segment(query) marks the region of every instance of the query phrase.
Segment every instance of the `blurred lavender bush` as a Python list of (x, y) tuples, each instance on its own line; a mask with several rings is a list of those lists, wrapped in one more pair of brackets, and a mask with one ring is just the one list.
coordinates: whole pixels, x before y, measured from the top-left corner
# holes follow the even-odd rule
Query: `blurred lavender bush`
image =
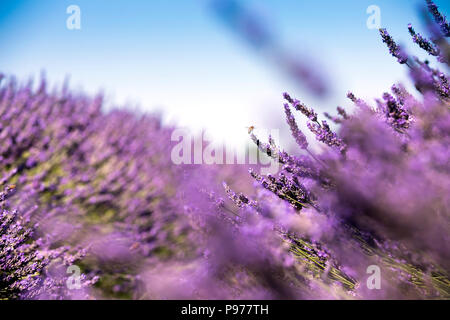
[[(371, 106), (350, 92), (347, 97), (358, 107), (351, 116), (341, 107), (337, 108), (338, 116), (324, 114), (327, 119), (340, 125), (339, 132), (335, 132), (325, 120), (320, 120), (317, 113), (286, 93), (284, 108), (288, 125), (296, 142), (305, 155), (293, 156), (279, 149), (270, 137), (268, 143), (262, 142), (251, 132), (251, 138), (262, 152), (275, 159), (283, 166), (279, 175), (263, 177), (253, 170), (249, 171), (261, 191), (255, 199), (234, 192), (225, 184), (225, 189), (229, 198), (240, 209), (232, 214), (238, 215), (239, 229), (254, 228), (254, 220), (271, 225), (296, 259), (300, 269), (296, 274), (308, 288), (319, 287), (312, 294), (291, 281), (289, 293), (283, 298), (336, 298), (353, 296), (359, 298), (423, 298), (450, 297), (449, 199), (450, 173), (448, 147), (450, 140), (449, 89), (448, 76), (424, 61), (409, 55), (398, 45), (385, 29), (380, 29), (380, 33), (390, 52), (399, 62), (409, 67), (412, 81), (422, 98), (415, 98), (401, 84), (395, 85)], [(425, 38), (408, 26), (413, 41), (447, 67), (450, 52), (447, 41), (449, 25), (432, 1), (427, 1), (427, 7), (435, 23), (428, 20), (431, 40)], [(292, 110), (296, 110), (309, 120), (307, 127), (326, 148), (316, 155), (311, 152), (305, 136), (296, 123)], [(381, 290), (373, 290), (364, 282), (369, 276), (366, 271), (373, 265), (381, 267)], [(274, 194), (282, 201), (274, 204), (274, 198), (267, 198), (267, 191)]]
[[(102, 97), (92, 98), (73, 95), (64, 88), (59, 92), (47, 92), (45, 80), (34, 90), (31, 82), (23, 86), (18, 85), (14, 79), (2, 83), (0, 90), (1, 136), (2, 143), (0, 149), (2, 184), (7, 187), (14, 184), (14, 191), (4, 205), (6, 209), (15, 208), (23, 218), (38, 226), (35, 237), (44, 239), (51, 248), (69, 245), (85, 248), (89, 253), (79, 265), (94, 278), (98, 272), (101, 276), (98, 285), (108, 292), (117, 296), (130, 294), (129, 290), (121, 291), (121, 285), (128, 286), (135, 280), (129, 275), (140, 259), (151, 254), (164, 258), (177, 254), (171, 246), (181, 241), (185, 235), (182, 218), (174, 219), (180, 206), (174, 199), (176, 195), (176, 178), (182, 175), (180, 169), (170, 164), (170, 129), (161, 128), (158, 117), (138, 116), (125, 111), (118, 110), (105, 114), (101, 112)], [(14, 230), (2, 229), (2, 236), (6, 237)], [(188, 254), (189, 249), (182, 250), (177, 246), (176, 251), (180, 254)], [(11, 215), (5, 212), (5, 224)], [(5, 256), (5, 264), (11, 257)], [(8, 251), (14, 247), (7, 245)]]
[[(300, 149), (299, 155), (292, 155), (280, 149), (271, 137), (266, 144), (250, 131), (250, 136), (260, 151), (280, 162), (281, 170), (277, 175), (261, 176), (255, 168), (249, 169), (254, 185), (240, 166), (209, 166), (175, 165), (170, 161), (172, 128), (162, 126), (158, 117), (121, 110), (102, 112), (102, 96), (91, 98), (71, 93), (66, 87), (50, 92), (43, 80), (35, 90), (32, 82), (21, 86), (12, 78), (0, 79), (0, 170), (2, 186), (0, 220), (0, 299), (126, 298), (144, 299), (315, 299), (446, 298), (450, 297), (449, 197), (450, 189), (449, 162), (450, 128), (448, 75), (427, 63), (407, 54), (383, 28), (380, 33), (391, 54), (408, 67), (418, 95), (414, 96), (398, 83), (372, 106), (349, 92), (348, 97), (358, 108), (351, 114), (338, 106), (338, 116), (324, 114), (330, 124), (312, 109), (285, 93), (284, 109), (288, 125)], [(431, 0), (426, 2), (432, 18), (427, 23), (430, 39), (424, 37), (408, 26), (413, 41), (444, 65), (449, 63), (448, 24)], [(308, 128), (324, 146), (321, 152), (313, 153), (295, 118), (296, 113), (308, 117)], [(74, 264), (82, 268), (82, 289), (68, 290), (66, 267)], [(374, 265), (381, 269), (381, 290), (373, 290), (366, 284), (368, 267)]]

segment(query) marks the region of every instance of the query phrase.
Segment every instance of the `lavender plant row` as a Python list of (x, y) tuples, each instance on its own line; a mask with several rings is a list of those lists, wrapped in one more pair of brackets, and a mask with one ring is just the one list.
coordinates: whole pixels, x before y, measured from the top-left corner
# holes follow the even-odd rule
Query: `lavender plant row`
[[(153, 256), (168, 257), (175, 254), (172, 246), (185, 236), (183, 218), (173, 221), (180, 206), (174, 199), (176, 195), (175, 183), (177, 176), (181, 176), (181, 169), (171, 165), (170, 158), (170, 135), (171, 129), (161, 128), (158, 118), (117, 110), (106, 114), (101, 111), (102, 97), (91, 98), (73, 95), (66, 89), (56, 92), (48, 92), (45, 81), (41, 82), (37, 90), (33, 90), (32, 82), (20, 87), (14, 79), (4, 80), (0, 89), (1, 141), (0, 151), (2, 184), (5, 188), (14, 187), (5, 203), (5, 223), (16, 217), (26, 219), (30, 228), (35, 230), (33, 239), (45, 239), (45, 245), (39, 246), (33, 244), (30, 258), (54, 248), (64, 248), (69, 245), (79, 257), (82, 251), (90, 252), (85, 258), (76, 262), (89, 276), (90, 281), (101, 276), (98, 284), (107, 296), (130, 297), (131, 292), (128, 287), (136, 285), (134, 278), (129, 274), (142, 257)], [(33, 265), (33, 269), (24, 265), (25, 270), (16, 270), (30, 276), (47, 278), (44, 265)], [(11, 256), (6, 254), (15, 247), (5, 243), (5, 264), (12, 263)], [(9, 269), (2, 268), (1, 278), (9, 279)], [(20, 238), (8, 240), (4, 239), (18, 246), (24, 241)], [(2, 237), (10, 237), (10, 230), (2, 228)], [(180, 254), (188, 254), (188, 250), (177, 249)], [(15, 289), (20, 284), (11, 284)]]

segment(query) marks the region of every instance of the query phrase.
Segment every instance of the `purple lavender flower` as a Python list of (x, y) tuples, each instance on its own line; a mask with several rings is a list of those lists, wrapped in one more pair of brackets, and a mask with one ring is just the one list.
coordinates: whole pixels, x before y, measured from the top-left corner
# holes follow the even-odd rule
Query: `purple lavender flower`
[(368, 111), (372, 110), (372, 108), (362, 99), (356, 97), (353, 93), (349, 91), (347, 94), (347, 96), (354, 104), (360, 108), (365, 110)]
[(313, 205), (313, 197), (309, 191), (303, 186), (295, 176), (291, 178), (283, 174), (280, 174), (280, 178), (278, 179), (270, 175), (264, 178), (253, 170), (250, 169), (250, 173), (252, 177), (262, 185), (265, 189), (269, 190), (274, 193), (280, 198), (287, 201), (293, 206), (299, 210), (309, 205)]
[(324, 119), (321, 125), (318, 123), (308, 122), (307, 125), (311, 132), (315, 134), (318, 141), (322, 142), (331, 147), (335, 147), (339, 148), (340, 152), (344, 153), (346, 149), (346, 146), (342, 139), (338, 138), (337, 134), (331, 131), (331, 129), (328, 124)]
[(389, 34), (386, 29), (382, 28), (379, 31), (383, 41), (387, 46), (389, 50), (390, 54), (396, 58), (400, 64), (404, 64), (407, 63), (408, 59), (407, 55), (403, 52), (401, 48), (398, 46), (394, 40)]
[[(411, 24), (409, 24), (408, 27), (409, 32), (411, 35), (414, 42), (420, 46), (423, 50), (427, 51), (430, 55), (438, 57), (440, 56), (440, 52), (439, 48), (428, 40), (419, 34), (416, 33)], [(442, 56), (439, 60), (443, 60)]]
[(299, 129), (294, 117), (293, 116), (291, 112), (288, 104), (284, 104), (286, 118), (291, 130), (291, 132), (297, 143), (302, 149), (307, 149), (308, 145), (308, 143), (306, 139), (306, 137), (300, 129)]
[(388, 93), (384, 93), (383, 98), (385, 101), (385, 106), (384, 111), (388, 122), (396, 129), (405, 129), (409, 128), (410, 122), (410, 117), (402, 105), (402, 104), (395, 100), (393, 96)]
[(445, 17), (439, 12), (438, 8), (434, 3), (432, 0), (426, 0), (428, 9), (435, 21), (439, 26), (442, 32), (445, 37), (450, 37), (450, 26)]
[[(67, 266), (72, 264), (83, 255), (80, 251), (78, 255), (72, 255), (68, 254), (68, 249), (64, 247), (50, 250), (43, 240), (39, 239), (33, 239), (33, 234), (34, 230), (28, 226), (29, 222), (21, 218), (16, 211), (10, 211), (4, 208), (6, 200), (11, 194), (11, 187), (6, 187), (4, 191), (0, 193), (0, 201), (1, 205), (0, 218), (0, 299), (28, 299), (51, 298), (55, 299), (70, 298), (70, 294), (65, 283), (67, 278), (64, 271), (62, 276), (56, 277), (51, 275), (50, 268)], [(84, 287), (91, 285), (96, 280), (90, 279), (86, 279), (85, 275), (81, 275)]]
[(306, 116), (309, 120), (313, 121), (317, 121), (317, 113), (314, 112), (314, 110), (309, 108), (303, 104), (299, 101), (291, 98), (291, 97), (288, 93), (284, 93), (283, 95), (285, 99), (286, 100), (297, 110), (299, 111)]
[(317, 69), (313, 69), (310, 63), (305, 63), (304, 59), (293, 54), (285, 49), (277, 40), (274, 33), (269, 24), (265, 23), (264, 19), (246, 5), (237, 0), (215, 0), (210, 2), (212, 3), (212, 7), (222, 21), (252, 46), (265, 55), (268, 60), (276, 63), (276, 66), (291, 77), (295, 81), (301, 84), (318, 95), (324, 95), (328, 93), (328, 85), (325, 80)]
[(236, 206), (240, 207), (245, 207), (249, 206), (251, 207), (258, 208), (258, 204), (254, 201), (249, 199), (243, 194), (241, 193), (237, 194), (224, 182), (223, 181), (223, 186), (228, 197), (234, 202)]
[(437, 69), (430, 67), (428, 61), (422, 62), (415, 56), (414, 60), (416, 64), (410, 71), (411, 77), (415, 83), (417, 90), (424, 94), (427, 92), (430, 92), (438, 98), (447, 103), (450, 97), (449, 92), (449, 85), (448, 76), (444, 73)]
[[(119, 110), (102, 113), (102, 96), (92, 98), (73, 94), (68, 90), (48, 92), (44, 80), (35, 91), (32, 84), (20, 85), (13, 79), (1, 82), (0, 91), (0, 183), (17, 185), (15, 191), (8, 200), (8, 205), (18, 209), (19, 214), (36, 227), (35, 235), (45, 235), (48, 245), (68, 245), (89, 247), (94, 239), (90, 236), (95, 233), (97, 242), (113, 238), (119, 233), (128, 239), (119, 243), (129, 243), (129, 264), (135, 266), (146, 256), (155, 255), (167, 256), (186, 255), (190, 249), (180, 250), (179, 239), (187, 236), (187, 220), (181, 216), (182, 206), (176, 201), (177, 189), (167, 190), (169, 181), (176, 182), (182, 174), (183, 168), (171, 165), (170, 154), (171, 143), (157, 143), (166, 141), (170, 142), (171, 128), (162, 128), (158, 118), (146, 115), (141, 116)], [(108, 297), (109, 285), (121, 285), (122, 279), (110, 281), (121, 268), (121, 248), (117, 247), (115, 254), (101, 255), (98, 250), (90, 251), (88, 270), (95, 275), (100, 275), (100, 280), (97, 284)], [(131, 292), (111, 292), (114, 298)]]
[(326, 112), (324, 114), (327, 118), (335, 123), (339, 124), (343, 122), (344, 121), (349, 119), (349, 117), (347, 113), (343, 107), (338, 106), (337, 109), (339, 117), (333, 116)]
[[(316, 113), (284, 93), (285, 99), (311, 120), (307, 125), (316, 135), (317, 139), (332, 147), (343, 147), (345, 152), (337, 154), (326, 148), (315, 162), (310, 163), (310, 168), (318, 174), (314, 177), (305, 175), (299, 163), (287, 161), (279, 175), (264, 177), (251, 170), (251, 175), (261, 187), (303, 214), (313, 211), (309, 219), (322, 217), (322, 230), (312, 234), (318, 241), (311, 240), (311, 231), (302, 229), (300, 236), (295, 234), (297, 225), (287, 218), (288, 212), (275, 217), (284, 237), (290, 240), (292, 252), (309, 268), (309, 261), (315, 261), (314, 266), (319, 273), (330, 260), (321, 258), (325, 256), (345, 263), (334, 262), (333, 279), (357, 296), (367, 298), (406, 297), (437, 297), (444, 298), (450, 295), (449, 257), (448, 236), (448, 204), (446, 200), (450, 181), (448, 164), (449, 124), (448, 76), (416, 58), (410, 66), (413, 79), (419, 92), (423, 94), (423, 101), (416, 100), (401, 84), (392, 86), (393, 95), (384, 92), (382, 100), (377, 99), (378, 108), (374, 109), (350, 92), (347, 96), (360, 108), (350, 116), (342, 109), (338, 111), (342, 118), (329, 117), (342, 125), (337, 136), (325, 121), (319, 122)], [(362, 267), (371, 263), (381, 265), (393, 288), (378, 296), (354, 284), (366, 270)], [(391, 52), (402, 63), (406, 63), (406, 58), (385, 30), (380, 31)], [(290, 113), (289, 106), (285, 105), (285, 112), (294, 137), (299, 130)], [(410, 28), (416, 41), (433, 55), (438, 55), (427, 44), (424, 38), (418, 35)], [(266, 198), (260, 196), (257, 201), (261, 207), (267, 207)], [(326, 249), (321, 252), (311, 249), (317, 245)], [(285, 153), (283, 159), (295, 158)]]

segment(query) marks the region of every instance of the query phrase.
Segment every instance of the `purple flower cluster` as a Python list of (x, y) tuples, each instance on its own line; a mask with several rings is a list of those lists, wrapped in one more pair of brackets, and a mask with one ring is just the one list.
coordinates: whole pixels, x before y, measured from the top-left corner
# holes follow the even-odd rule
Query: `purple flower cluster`
[[(8, 185), (0, 195), (0, 204), (1, 208), (0, 217), (0, 299), (50, 299), (87, 298), (89, 295), (87, 291), (79, 290), (74, 295), (68, 289), (66, 285), (65, 269), (83, 257), (84, 251), (80, 250), (74, 255), (69, 253), (70, 247), (60, 247), (56, 249), (50, 249), (48, 244), (43, 238), (33, 239), (33, 233), (37, 225), (32, 228), (29, 222), (20, 217), (17, 212), (5, 209), (7, 198), (15, 191)], [(80, 284), (85, 288), (94, 283), (95, 279), (87, 279), (85, 275), (80, 275)]]
[[(410, 73), (417, 89), (422, 93), (429, 91), (437, 92), (441, 99), (449, 99), (449, 86), (448, 79), (444, 73), (429, 66), (429, 61), (420, 61), (416, 56), (409, 60), (407, 54), (400, 49), (392, 38), (385, 29), (380, 29), (380, 33), (383, 40), (386, 44), (391, 54), (398, 59), (401, 64), (405, 63), (410, 69)], [(450, 61), (450, 48), (446, 39), (449, 35), (449, 26), (445, 19), (438, 10), (436, 5), (430, 0), (427, 0), (428, 10), (433, 16), (441, 31), (436, 30), (436, 25), (429, 23), (428, 28), (432, 36), (431, 41), (419, 34), (417, 34), (411, 24), (407, 26), (414, 42), (421, 48), (426, 51), (431, 55), (436, 57), (439, 62), (449, 65)]]
[(404, 52), (396, 43), (392, 37), (387, 31), (387, 30), (383, 28), (379, 30), (383, 41), (387, 46), (391, 55), (397, 58), (398, 62), (402, 64), (403, 64), (407, 63), (408, 59), (407, 55)]
[(176, 186), (185, 169), (171, 164), (170, 156), (172, 128), (162, 128), (158, 117), (139, 115), (117, 109), (107, 113), (102, 111), (102, 97), (90, 98), (72, 93), (65, 87), (59, 91), (49, 92), (44, 80), (36, 86), (31, 82), (22, 86), (14, 79), (5, 79), (3, 75), (0, 90), (0, 178), (3, 185), (15, 185), (14, 191), (9, 198), (5, 210), (16, 208), (19, 216), (30, 221), (35, 228), (34, 237), (44, 239), (48, 247), (87, 247), (86, 258), (79, 262), (80, 267), (90, 276), (84, 283), (99, 276), (99, 296), (128, 297), (131, 291), (130, 282), (135, 283), (134, 276), (138, 263), (147, 256), (169, 257), (189, 254), (190, 242), (182, 240), (187, 237), (187, 223), (182, 216), (182, 205), (177, 201), (178, 193)]
[(290, 108), (288, 104), (285, 104), (284, 107), (287, 121), (291, 129), (292, 134), (300, 148), (305, 149), (307, 149), (308, 145), (308, 143), (305, 136), (298, 127), (298, 126), (291, 112)]
[[(288, 247), (284, 248), (295, 258), (294, 265), (301, 266), (302, 284), (292, 285), (304, 293), (313, 288), (313, 296), (341, 298), (352, 296), (360, 298), (449, 298), (450, 292), (449, 202), (450, 185), (449, 166), (450, 123), (448, 87), (448, 75), (415, 58), (409, 65), (412, 79), (422, 98), (418, 100), (401, 85), (391, 86), (392, 94), (384, 93), (381, 99), (376, 99), (377, 107), (373, 107), (350, 92), (347, 96), (359, 107), (351, 116), (338, 106), (339, 117), (326, 115), (340, 125), (339, 132), (333, 132), (325, 121), (320, 122), (316, 113), (285, 93), (284, 97), (293, 107), (309, 119), (308, 127), (316, 136), (319, 141), (330, 147), (319, 154), (309, 152), (309, 156), (293, 156), (275, 147), (274, 141), (265, 144), (251, 134), (252, 139), (261, 151), (279, 161), (283, 166), (278, 176), (262, 176), (251, 169), (250, 174), (256, 180), (258, 193), (253, 197), (243, 196), (247, 202), (256, 202), (259, 206), (241, 207), (234, 196), (229, 199), (240, 207), (238, 229), (245, 229), (248, 222), (257, 220), (269, 224)], [(382, 292), (369, 290), (364, 281), (367, 268), (374, 264), (382, 269), (384, 288)], [(302, 150), (309, 145), (297, 125), (288, 105), (283, 106), (293, 136)], [(403, 65), (408, 60), (386, 31), (381, 29), (382, 39), (388, 46), (392, 55)], [(435, 56), (440, 54), (427, 47), (427, 42), (410, 28), (417, 43)], [(315, 281), (315, 276), (321, 279), (320, 289)], [(303, 296), (294, 290), (297, 299)], [(335, 152), (333, 147), (338, 147), (341, 152)], [(271, 243), (282, 250), (283, 246)], [(277, 198), (269, 197), (272, 192)]]
[[(38, 259), (37, 243), (26, 244), (31, 234), (31, 229), (27, 228), (17, 217), (17, 212), (9, 212), (3, 209), (0, 215), (0, 267), (1, 271), (0, 276), (0, 298), (17, 298), (21, 295), (25, 294), (32, 293), (34, 288), (39, 285), (41, 272), (45, 264), (41, 259)], [(1, 197), (5, 197), (5, 192), (3, 192)]]
[(443, 59), (440, 55), (440, 50), (436, 45), (425, 38), (421, 35), (416, 33), (414, 29), (410, 23), (408, 27), (409, 32), (411, 35), (414, 42), (420, 46), (423, 50), (427, 51), (430, 55), (435, 56), (442, 60)]
[(433, 17), (435, 21), (438, 25), (440, 27), (441, 31), (445, 37), (450, 37), (450, 26), (445, 17), (439, 12), (438, 8), (434, 3), (432, 0), (426, 0), (428, 9)]

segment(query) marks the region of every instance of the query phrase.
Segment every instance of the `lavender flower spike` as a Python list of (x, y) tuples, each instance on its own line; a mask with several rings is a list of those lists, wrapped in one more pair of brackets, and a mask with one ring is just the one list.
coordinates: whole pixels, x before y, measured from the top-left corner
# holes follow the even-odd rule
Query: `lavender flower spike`
[(284, 104), (285, 112), (288, 125), (289, 124), (292, 134), (296, 141), (299, 146), (303, 149), (307, 149), (308, 145), (308, 143), (306, 137), (300, 129), (299, 129), (294, 117), (293, 116), (290, 110), (290, 108), (288, 104)]
[(315, 134), (318, 141), (322, 142), (331, 147), (337, 147), (341, 153), (345, 153), (347, 147), (345, 143), (344, 143), (342, 139), (338, 138), (337, 134), (331, 131), (331, 129), (326, 121), (322, 119), (322, 125), (315, 123), (308, 122), (307, 125), (311, 132)]
[[(410, 23), (408, 27), (409, 32), (411, 35), (414, 42), (418, 45), (424, 50), (428, 52), (430, 55), (438, 57), (440, 56), (440, 50), (432, 43), (421, 35), (416, 33), (414, 29)], [(443, 60), (442, 58), (439, 60)]]
[(317, 113), (315, 113), (313, 109), (308, 108), (303, 104), (299, 101), (295, 99), (292, 99), (288, 93), (284, 93), (283, 95), (284, 99), (288, 101), (295, 109), (299, 111), (307, 117), (312, 121), (317, 121)]
[(450, 26), (445, 17), (439, 12), (438, 8), (434, 3), (432, 0), (426, 0), (428, 9), (429, 11), (432, 15), (435, 21), (439, 26), (442, 32), (445, 37), (450, 37)]
[(381, 35), (383, 41), (387, 46), (389, 50), (390, 54), (396, 58), (400, 64), (406, 64), (408, 59), (406, 55), (396, 43), (392, 37), (389, 34), (386, 29), (382, 28), (379, 31)]

